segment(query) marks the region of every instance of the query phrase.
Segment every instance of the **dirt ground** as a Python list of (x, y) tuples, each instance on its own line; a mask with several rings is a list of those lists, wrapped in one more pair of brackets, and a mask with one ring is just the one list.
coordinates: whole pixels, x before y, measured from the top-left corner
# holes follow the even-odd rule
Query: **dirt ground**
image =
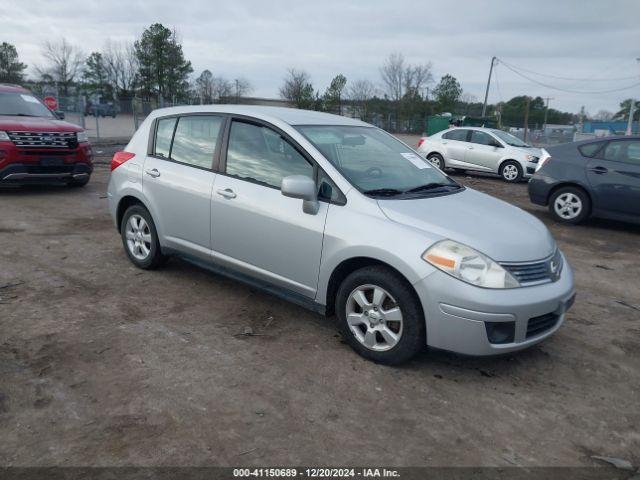
[[(478, 359), (429, 350), (402, 368), (383, 367), (361, 359), (340, 340), (334, 321), (178, 260), (153, 273), (135, 269), (127, 259), (108, 213), (105, 195), (109, 167), (102, 164), (85, 189), (37, 188), (0, 191), (0, 466), (89, 465), (335, 465), (594, 466), (593, 454), (619, 457), (640, 465), (640, 227), (597, 220), (576, 228), (553, 224), (545, 210), (529, 204), (525, 184), (507, 185), (496, 178), (455, 176), (464, 184), (507, 200), (539, 216), (549, 227), (575, 270), (578, 296), (563, 328), (545, 343), (513, 356)], [(251, 327), (258, 336), (242, 336), (245, 327)]]

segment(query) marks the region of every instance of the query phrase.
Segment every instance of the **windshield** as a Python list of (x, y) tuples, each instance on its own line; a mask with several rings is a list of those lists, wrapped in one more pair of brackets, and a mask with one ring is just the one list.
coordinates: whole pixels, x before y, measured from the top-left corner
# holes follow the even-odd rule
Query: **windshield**
[(530, 145), (524, 142), (518, 138), (513, 135), (503, 131), (502, 130), (492, 129), (492, 133), (496, 135), (499, 138), (506, 143), (511, 146), (520, 147), (530, 147)]
[(11, 92), (0, 92), (0, 115), (13, 115), (24, 116), (47, 117), (52, 117), (54, 116), (50, 110), (40, 102), (37, 98), (30, 94)]
[(379, 129), (372, 127), (332, 126), (313, 126), (296, 127), (340, 172), (346, 179), (362, 192), (368, 195), (386, 197), (423, 195), (458, 190), (460, 186), (392, 136)]

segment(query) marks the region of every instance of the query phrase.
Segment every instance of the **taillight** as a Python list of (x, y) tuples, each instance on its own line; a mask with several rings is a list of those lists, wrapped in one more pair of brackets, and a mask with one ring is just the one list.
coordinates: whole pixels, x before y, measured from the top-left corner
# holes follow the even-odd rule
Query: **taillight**
[(111, 163), (111, 171), (115, 170), (118, 167), (135, 156), (135, 154), (130, 152), (122, 151), (117, 151), (113, 157)]
[(536, 172), (546, 165), (551, 159), (551, 155), (547, 155), (539, 159), (538, 162), (538, 164), (536, 166)]
[(427, 137), (421, 137), (418, 142), (417, 144), (417, 148), (419, 148), (424, 142), (426, 138)]

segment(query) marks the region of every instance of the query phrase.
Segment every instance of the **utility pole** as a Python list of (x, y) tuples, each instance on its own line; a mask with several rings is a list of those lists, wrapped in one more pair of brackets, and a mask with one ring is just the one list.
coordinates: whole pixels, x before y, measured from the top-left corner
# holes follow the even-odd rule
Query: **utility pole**
[(237, 79), (235, 79), (236, 95), (236, 104), (238, 104), (239, 100), (239, 80)]
[(523, 140), (526, 144), (527, 141), (528, 133), (528, 121), (530, 105), (530, 100), (531, 100), (529, 96), (527, 96), (526, 99), (526, 103), (524, 117), (524, 135)]
[[(629, 113), (629, 117), (626, 131), (626, 135), (628, 136), (632, 135), (633, 125), (633, 119), (635, 107), (635, 99), (631, 98)], [(640, 62), (640, 57), (639, 57), (635, 59), (637, 60), (636, 61)]]
[(544, 133), (544, 130), (545, 132), (546, 128), (548, 116), (549, 102), (550, 100), (554, 100), (554, 98), (550, 97), (545, 97), (546, 103), (544, 118), (543, 127), (542, 129)]
[(485, 117), (487, 104), (489, 90), (493, 67), (494, 67), (494, 63), (498, 60), (497, 59), (494, 55), (491, 60), (491, 62), (489, 74), (486, 88), (483, 107), (482, 111), (482, 115), (483, 119)]

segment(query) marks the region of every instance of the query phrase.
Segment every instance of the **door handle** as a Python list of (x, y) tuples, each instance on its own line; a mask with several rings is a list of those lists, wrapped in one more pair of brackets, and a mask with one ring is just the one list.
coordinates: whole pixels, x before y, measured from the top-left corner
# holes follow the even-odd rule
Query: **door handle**
[(469, 147), (467, 148), (471, 150), (475, 148), (472, 146), (467, 146)]
[(160, 176), (160, 173), (156, 168), (148, 170), (150, 169), (145, 170), (145, 173), (153, 178), (156, 178)]
[(599, 166), (597, 166), (590, 169), (593, 173), (600, 174), (604, 174), (608, 172), (608, 169), (605, 167)]
[(232, 189), (228, 188), (226, 189), (219, 189), (215, 192), (225, 198), (230, 199), (236, 198), (237, 195), (233, 191)]
[(445, 145), (449, 142), (444, 141), (440, 143), (442, 143), (443, 144)]

